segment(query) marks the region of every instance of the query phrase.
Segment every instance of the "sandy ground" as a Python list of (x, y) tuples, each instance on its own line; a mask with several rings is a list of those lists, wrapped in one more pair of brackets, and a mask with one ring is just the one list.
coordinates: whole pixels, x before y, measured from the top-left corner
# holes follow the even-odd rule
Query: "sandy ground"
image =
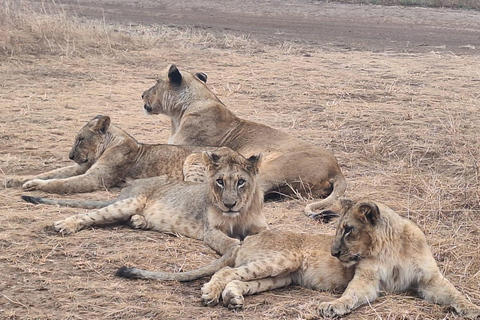
[[(209, 86), (230, 109), (244, 118), (262, 122), (332, 150), (337, 157), (348, 182), (347, 197), (369, 198), (386, 203), (402, 215), (409, 217), (425, 231), (435, 257), (447, 278), (476, 304), (480, 306), (480, 196), (479, 185), (480, 131), (479, 58), (477, 54), (453, 54), (442, 49), (423, 52), (324, 49), (306, 42), (267, 44), (257, 40), (228, 34), (218, 37), (213, 33), (191, 28), (165, 28), (152, 26), (138, 28), (126, 34), (115, 32), (83, 33), (94, 42), (103, 34), (96, 46), (82, 47), (77, 34), (68, 45), (37, 28), (25, 28), (26, 35), (17, 42), (27, 51), (35, 51), (38, 41), (59, 49), (31, 54), (12, 54), (1, 57), (0, 62), (0, 167), (1, 177), (42, 172), (70, 164), (68, 154), (76, 132), (89, 119), (98, 114), (110, 115), (113, 121), (142, 142), (155, 143), (167, 140), (170, 122), (166, 117), (143, 115), (140, 94), (154, 83), (154, 77), (172, 62), (184, 70), (207, 72)], [(122, 265), (169, 271), (191, 270), (218, 257), (200, 242), (149, 231), (136, 231), (120, 225), (90, 228), (66, 237), (59, 236), (48, 228), (53, 222), (84, 210), (29, 205), (18, 198), (26, 191), (0, 188), (0, 319), (301, 319), (315, 309), (315, 304), (339, 295), (292, 287), (247, 297), (245, 310), (234, 312), (221, 307), (205, 308), (200, 303), (200, 287), (205, 280), (182, 284), (172, 282), (132, 281), (117, 278), (112, 274)], [(411, 295), (396, 294), (385, 296), (349, 315), (347, 319), (456, 319), (452, 310), (425, 302)], [(301, 214), (306, 199), (266, 203), (265, 212), (270, 228), (303, 232), (333, 232), (334, 225), (322, 225)], [(68, 198), (111, 199), (119, 193), (116, 188)], [(465, 24), (476, 13), (463, 11)], [(51, 29), (67, 32), (51, 22)], [(34, 195), (53, 196), (37, 192), (29, 192)], [(447, 13), (457, 15), (460, 10)]]
[(222, 1), (206, 0), (63, 0), (58, 3), (70, 13), (90, 18), (103, 19), (107, 22), (116, 22), (134, 24), (162, 24), (195, 26), (220, 36), (226, 33), (251, 37), (263, 43), (276, 44), (286, 41), (292, 41), (303, 44), (309, 44), (332, 50), (346, 49), (351, 50), (417, 52), (445, 52), (478, 54), (480, 49), (480, 11), (453, 10), (440, 8), (426, 8), (343, 4), (309, 0), (271, 0), (267, 1), (251, 0), (228, 0)]

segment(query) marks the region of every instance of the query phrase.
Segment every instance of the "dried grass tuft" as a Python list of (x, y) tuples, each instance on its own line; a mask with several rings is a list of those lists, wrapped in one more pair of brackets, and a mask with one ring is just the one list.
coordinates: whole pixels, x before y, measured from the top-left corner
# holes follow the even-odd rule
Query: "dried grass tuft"
[[(216, 37), (193, 28), (180, 29), (161, 26), (111, 26), (70, 17), (54, 6), (39, 11), (27, 2), (3, 1), (0, 12), (1, 56), (0, 100), (3, 107), (0, 122), (0, 177), (41, 172), (69, 164), (67, 156), (76, 132), (87, 120), (98, 114), (105, 114), (140, 141), (150, 143), (166, 141), (170, 124), (167, 118), (142, 116), (141, 92), (154, 84), (153, 77), (170, 63), (175, 62), (184, 70), (208, 72), (210, 88), (237, 114), (245, 118), (265, 123), (335, 151), (349, 184), (347, 197), (370, 198), (384, 202), (414, 221), (424, 230), (436, 259), (449, 280), (475, 303), (480, 305), (480, 222), (479, 168), (480, 97), (477, 92), (479, 57), (431, 53), (411, 54), (354, 52), (320, 52), (318, 48), (291, 44), (265, 46), (245, 37)], [(123, 265), (176, 272), (195, 268), (217, 257), (199, 241), (147, 231), (134, 231), (122, 225), (88, 229), (63, 238), (47, 228), (55, 221), (83, 210), (31, 205), (20, 201), (21, 190), (0, 189), (0, 263), (3, 275), (0, 282), (0, 317), (7, 319), (239, 319), (307, 319), (318, 302), (337, 297), (338, 293), (323, 293), (296, 287), (292, 287), (247, 297), (245, 311), (233, 312), (221, 307), (203, 308), (199, 300), (199, 289), (204, 280), (183, 284), (171, 282), (127, 281), (113, 276), (116, 269)], [(354, 312), (346, 319), (455, 319), (453, 312), (408, 295), (386, 295), (377, 301)], [(270, 228), (308, 232), (333, 232), (334, 226), (313, 221), (301, 214), (307, 199), (265, 203), (265, 212)], [(74, 198), (107, 199), (115, 197), (119, 190), (68, 196)]]

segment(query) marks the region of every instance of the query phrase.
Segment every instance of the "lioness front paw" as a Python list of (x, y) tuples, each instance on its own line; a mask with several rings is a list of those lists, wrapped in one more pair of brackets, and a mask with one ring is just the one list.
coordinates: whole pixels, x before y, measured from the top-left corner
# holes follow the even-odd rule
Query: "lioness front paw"
[(219, 301), (221, 293), (223, 288), (217, 283), (212, 283), (212, 281), (210, 281), (202, 286), (201, 291), (202, 293), (201, 300), (204, 306), (209, 306), (209, 307), (217, 305)]
[(71, 234), (77, 232), (80, 228), (76, 222), (72, 219), (68, 218), (66, 219), (54, 222), (54, 229), (58, 232), (63, 235), (66, 235)]
[(344, 315), (350, 312), (349, 308), (344, 304), (340, 302), (332, 301), (330, 302), (324, 302), (320, 303), (320, 304), (317, 311), (320, 316), (333, 317)]
[(37, 179), (33, 179), (24, 183), (22, 186), (22, 188), (28, 191), (37, 190), (41, 189), (42, 186), (46, 184), (46, 180)]

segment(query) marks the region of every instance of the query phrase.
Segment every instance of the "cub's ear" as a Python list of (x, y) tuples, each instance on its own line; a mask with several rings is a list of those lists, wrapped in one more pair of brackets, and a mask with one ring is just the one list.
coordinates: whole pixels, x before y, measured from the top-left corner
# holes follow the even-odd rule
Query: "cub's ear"
[(92, 131), (96, 131), (101, 133), (104, 134), (106, 133), (109, 127), (110, 123), (110, 117), (108, 116), (104, 116), (98, 115), (93, 119), (97, 121), (94, 121), (92, 126), (91, 129)]
[(354, 211), (354, 215), (360, 220), (362, 220), (371, 224), (371, 225), (375, 225), (379, 219), (380, 217), (380, 212), (378, 207), (375, 203), (371, 202), (364, 202), (357, 205)]
[(220, 164), (219, 162), (221, 157), (217, 154), (213, 152), (209, 151), (205, 151), (202, 153), (203, 157), (203, 161), (204, 163), (207, 167), (212, 166), (216, 167)]
[(248, 162), (247, 169), (248, 170), (254, 174), (258, 174), (259, 168), (259, 167), (261, 164), (263, 158), (263, 154), (262, 153), (258, 153), (260, 154), (253, 155), (248, 158), (247, 161)]
[(195, 76), (200, 80), (205, 83), (207, 82), (207, 75), (205, 73), (199, 72), (201, 73), (196, 73)]
[(172, 64), (169, 69), (168, 74), (169, 82), (178, 85), (180, 85), (182, 81), (182, 76), (181, 74), (175, 65)]

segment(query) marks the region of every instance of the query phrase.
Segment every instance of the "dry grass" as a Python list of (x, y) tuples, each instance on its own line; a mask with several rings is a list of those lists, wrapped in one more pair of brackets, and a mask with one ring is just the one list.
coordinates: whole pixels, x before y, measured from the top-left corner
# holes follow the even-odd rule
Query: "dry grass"
[[(263, 122), (333, 150), (338, 158), (349, 183), (348, 196), (354, 198), (371, 198), (388, 204), (420, 225), (427, 235), (433, 252), (446, 276), (476, 304), (480, 304), (480, 232), (479, 157), (480, 107), (478, 56), (353, 52), (322, 52), (315, 48), (301, 47), (287, 43), (277, 47), (266, 47), (247, 38), (228, 36), (220, 38), (192, 29), (105, 26), (101, 23), (89, 23), (67, 17), (62, 12), (34, 11), (27, 3), (3, 2), (0, 14), (1, 29), (0, 92), (2, 115), (0, 122), (0, 172), (6, 176), (41, 172), (69, 164), (67, 155), (75, 133), (88, 119), (97, 114), (109, 114), (116, 123), (143, 142), (165, 141), (169, 132), (169, 119), (142, 115), (140, 93), (153, 84), (152, 78), (170, 63), (177, 63), (181, 68), (208, 73), (210, 86), (234, 112), (245, 118)], [(204, 308), (199, 303), (199, 289), (204, 280), (186, 284), (123, 280), (113, 277), (114, 270), (125, 264), (151, 269), (175, 271), (192, 269), (215, 259), (215, 255), (200, 242), (147, 231), (134, 231), (122, 226), (88, 229), (65, 238), (44, 228), (80, 210), (30, 205), (20, 201), (21, 190), (0, 189), (0, 218), (0, 319), (298, 319), (306, 316), (319, 301), (330, 299), (335, 295), (293, 287), (248, 297), (246, 310), (234, 313), (222, 307)], [(455, 319), (452, 312), (407, 295), (388, 295), (350, 315), (347, 319)], [(315, 223), (302, 215), (303, 201), (291, 201), (266, 203), (265, 212), (271, 228), (311, 232), (332, 231), (332, 226)], [(70, 197), (101, 199), (115, 197), (117, 189)]]

